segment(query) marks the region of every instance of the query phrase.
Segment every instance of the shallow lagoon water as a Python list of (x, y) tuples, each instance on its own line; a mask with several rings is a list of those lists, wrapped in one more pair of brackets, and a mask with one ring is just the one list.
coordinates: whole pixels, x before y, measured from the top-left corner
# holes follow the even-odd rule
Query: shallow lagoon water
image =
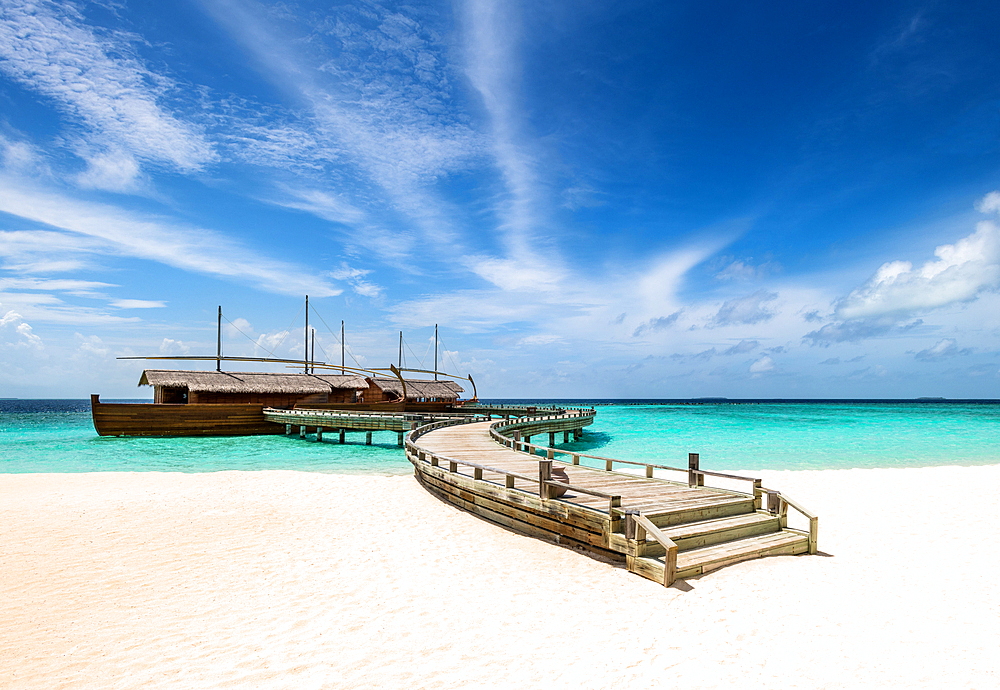
[[(829, 469), (1000, 464), (1000, 403), (965, 402), (919, 403), (819, 403), (603, 404), (598, 402), (595, 424), (587, 428), (582, 441), (557, 446), (595, 455), (686, 467), (688, 452), (699, 452), (703, 469)], [(363, 433), (348, 434), (348, 443), (341, 446), (333, 435), (322, 443), (281, 436), (194, 438), (118, 438), (97, 436), (91, 421), (89, 401), (0, 400), (0, 473), (122, 471), (168, 471), (191, 472), (280, 469), (337, 473), (404, 474), (412, 472), (392, 432), (374, 433), (374, 446), (365, 446)], [(559, 405), (589, 405), (592, 401), (559, 401)]]

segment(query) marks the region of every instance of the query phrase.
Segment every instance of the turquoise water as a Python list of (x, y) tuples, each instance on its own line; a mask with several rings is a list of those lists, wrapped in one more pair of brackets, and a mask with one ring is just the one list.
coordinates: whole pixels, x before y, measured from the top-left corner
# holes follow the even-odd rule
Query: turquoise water
[[(686, 466), (688, 452), (700, 452), (702, 469), (821, 469), (1000, 464), (1000, 404), (965, 403), (905, 404), (869, 403), (785, 403), (749, 404), (655, 405), (598, 405), (596, 424), (586, 429), (583, 441), (558, 446), (602, 456)], [(374, 446), (365, 446), (363, 433), (348, 434), (348, 443), (342, 446), (334, 442), (317, 443), (281, 436), (158, 439), (98, 437), (92, 426), (88, 401), (0, 401), (0, 473), (119, 471), (162, 471), (205, 472), (227, 470), (289, 469), (322, 472), (383, 474), (406, 474), (412, 470), (397, 445), (395, 432), (374, 433)]]

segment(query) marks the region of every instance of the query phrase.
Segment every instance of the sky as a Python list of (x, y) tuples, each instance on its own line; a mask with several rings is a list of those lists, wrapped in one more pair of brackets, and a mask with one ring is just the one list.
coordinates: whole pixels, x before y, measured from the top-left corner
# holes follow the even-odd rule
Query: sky
[(1000, 398), (1000, 6), (993, 2), (698, 2), (459, 0), (452, 2), (269, 2), (222, 0), (51, 2), (0, 0), (0, 397), (148, 397), (151, 390), (135, 386), (143, 369), (192, 365), (115, 359), (135, 355), (215, 355), (220, 304), (225, 355), (302, 358), (306, 336), (302, 305), (308, 293), (319, 361), (340, 363), (340, 321), (344, 321), (347, 364), (380, 368), (398, 362), (400, 330), (408, 367), (433, 367), (434, 325), (440, 326), (440, 369), (474, 377), (480, 397), (495, 398), (866, 398), (897, 397)]

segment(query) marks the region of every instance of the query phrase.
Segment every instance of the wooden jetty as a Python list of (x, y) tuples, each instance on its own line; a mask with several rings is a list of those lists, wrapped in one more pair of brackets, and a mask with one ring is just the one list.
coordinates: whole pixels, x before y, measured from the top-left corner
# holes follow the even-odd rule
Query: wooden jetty
[[(405, 450), (419, 482), (442, 500), (521, 533), (575, 547), (625, 563), (628, 570), (668, 586), (678, 578), (696, 576), (736, 562), (765, 556), (817, 553), (818, 518), (796, 502), (774, 490), (762, 487), (760, 479), (700, 470), (698, 455), (691, 454), (687, 468), (603, 458), (554, 448), (557, 434), (579, 436), (595, 417), (594, 409), (534, 409), (534, 413), (492, 421), (493, 411), (484, 411), (481, 417), (437, 420), (406, 433)], [(787, 525), (789, 507), (804, 516), (807, 529), (792, 529)], [(746, 484), (746, 491), (706, 486), (706, 480)], [(548, 434), (549, 447), (530, 443), (531, 436)], [(685, 481), (671, 481), (662, 475), (680, 472)], [(594, 461), (604, 468), (587, 466)]]

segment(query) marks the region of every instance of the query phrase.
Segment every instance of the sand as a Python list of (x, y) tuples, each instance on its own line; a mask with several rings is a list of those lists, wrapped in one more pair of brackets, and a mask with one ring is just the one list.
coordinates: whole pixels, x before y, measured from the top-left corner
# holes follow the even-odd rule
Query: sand
[(0, 686), (11, 688), (465, 688), (778, 687), (983, 688), (1000, 686), (1000, 543), (1000, 466), (764, 473), (765, 485), (779, 487), (820, 514), (820, 549), (826, 556), (769, 558), (740, 564), (666, 588), (569, 549), (523, 537), (445, 505), (421, 489), (411, 477), (370, 477), (287, 472), (29, 474), (0, 476)]

